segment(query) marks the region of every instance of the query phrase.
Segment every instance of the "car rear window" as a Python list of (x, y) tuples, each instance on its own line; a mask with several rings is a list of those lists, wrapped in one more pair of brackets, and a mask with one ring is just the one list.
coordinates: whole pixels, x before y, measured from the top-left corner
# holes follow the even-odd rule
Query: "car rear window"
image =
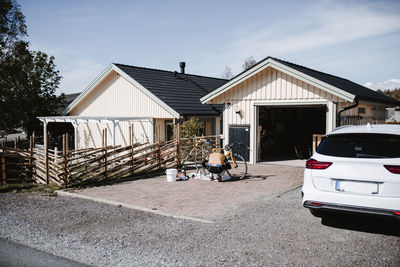
[(332, 156), (356, 158), (395, 158), (400, 157), (400, 136), (396, 135), (382, 134), (339, 134), (328, 136), (320, 143), (316, 151), (320, 154)]

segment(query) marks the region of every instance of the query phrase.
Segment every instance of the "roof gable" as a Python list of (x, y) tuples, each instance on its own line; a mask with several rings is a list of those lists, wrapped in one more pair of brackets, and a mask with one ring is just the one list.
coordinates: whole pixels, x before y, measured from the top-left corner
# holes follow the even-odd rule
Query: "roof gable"
[(233, 87), (256, 74), (268, 67), (271, 67), (283, 72), (307, 83), (322, 89), (349, 102), (353, 102), (355, 97), (359, 98), (360, 100), (364, 100), (383, 103), (398, 104), (398, 101), (389, 97), (380, 94), (370, 89), (345, 79), (335, 76), (317, 71), (298, 65), (272, 57), (267, 57), (249, 69), (237, 75), (225, 84), (201, 98), (201, 103), (206, 103), (211, 100), (229, 90)]
[(183, 74), (175, 72), (145, 68), (130, 66), (116, 63), (110, 65), (82, 92), (64, 111), (61, 115), (66, 115), (96, 87), (111, 71), (115, 71), (148, 96), (150, 97), (174, 116), (176, 119), (181, 115), (218, 115), (216, 108), (209, 105), (201, 105), (200, 97), (212, 91), (216, 88), (227, 82), (227, 80), (188, 74)]

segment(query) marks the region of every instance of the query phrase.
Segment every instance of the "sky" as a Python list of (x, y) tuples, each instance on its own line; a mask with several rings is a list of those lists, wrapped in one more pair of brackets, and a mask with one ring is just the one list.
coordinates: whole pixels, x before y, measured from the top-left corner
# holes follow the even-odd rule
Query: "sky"
[(165, 70), (179, 71), (179, 61), (186, 61), (186, 73), (216, 77), (220, 77), (228, 65), (234, 75), (242, 71), (242, 65), (247, 57), (252, 56), (258, 61), (268, 56), (272, 56), (311, 68), (348, 79), (373, 89), (389, 89), (400, 88), (400, 1), (366, 1), (360, 0), (284, 1), (237, 1), (209, 0), (195, 1), (147, 1), (57, 0), (17, 0), (26, 18), (31, 49), (43, 51), (55, 57), (56, 64), (63, 78), (57, 93), (81, 93), (111, 62)]

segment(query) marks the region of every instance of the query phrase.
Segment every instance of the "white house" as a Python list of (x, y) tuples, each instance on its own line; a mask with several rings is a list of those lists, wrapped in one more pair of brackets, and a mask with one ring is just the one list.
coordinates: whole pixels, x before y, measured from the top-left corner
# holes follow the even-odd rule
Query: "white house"
[(400, 108), (398, 105), (397, 107), (387, 108), (386, 109), (387, 113), (386, 122), (389, 123), (400, 123)]
[(301, 149), (301, 145), (311, 145), (312, 134), (325, 134), (341, 124), (385, 123), (385, 109), (392, 106), (399, 105), (399, 101), (383, 95), (348, 80), (314, 70), (272, 57), (267, 57), (251, 68), (239, 74), (226, 83), (201, 98), (201, 102), (205, 104), (223, 104), (223, 130), (225, 143), (240, 142), (244, 143), (249, 149), (244, 146), (240, 151), (252, 163), (265, 160), (288, 159), (295, 155), (295, 149)]
[[(43, 122), (45, 130), (48, 123), (57, 122), (70, 122), (74, 126), (75, 148), (102, 147), (102, 130), (107, 128), (108, 145), (129, 145), (130, 137), (135, 142), (148, 142), (163, 141), (172, 138), (174, 123), (194, 117), (199, 118), (204, 124), (204, 135), (220, 134), (220, 119), (221, 105), (202, 105), (199, 98), (227, 82), (227, 80), (188, 74), (185, 73), (185, 63), (181, 61), (181, 72), (176, 72), (160, 70), (117, 64), (111, 64), (73, 101), (59, 117), (40, 117), (39, 119)], [(130, 132), (130, 128), (134, 130)]]

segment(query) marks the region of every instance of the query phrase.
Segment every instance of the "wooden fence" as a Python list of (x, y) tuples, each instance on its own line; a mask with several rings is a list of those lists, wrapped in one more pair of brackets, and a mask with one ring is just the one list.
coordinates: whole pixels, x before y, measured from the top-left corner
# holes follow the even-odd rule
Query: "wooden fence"
[(153, 144), (145, 143), (132, 143), (128, 146), (107, 146), (107, 133), (103, 130), (103, 148), (90, 148), (74, 150), (68, 150), (68, 135), (63, 135), (63, 147), (61, 151), (48, 148), (47, 144), (35, 146), (35, 137), (29, 138), (29, 149), (20, 149), (16, 144), (13, 149), (4, 145), (0, 148), (2, 184), (33, 181), (42, 184), (54, 183), (61, 186), (70, 187), (96, 181), (117, 179), (126, 176), (137, 175), (152, 171), (192, 164), (196, 153), (202, 149), (209, 149), (213, 145), (220, 145), (219, 136), (211, 136), (172, 140), (167, 142), (158, 142)]

